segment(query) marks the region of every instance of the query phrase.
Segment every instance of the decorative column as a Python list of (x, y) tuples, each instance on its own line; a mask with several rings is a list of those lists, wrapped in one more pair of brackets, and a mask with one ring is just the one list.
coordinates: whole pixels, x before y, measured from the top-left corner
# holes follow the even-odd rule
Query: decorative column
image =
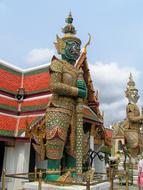
[[(82, 98), (78, 98), (77, 103), (76, 109), (77, 119), (76, 137), (76, 172), (80, 180), (80, 177), (82, 173), (82, 165), (83, 149), (83, 100)], [(78, 80), (83, 80), (83, 72), (81, 68), (79, 71), (79, 75)]]

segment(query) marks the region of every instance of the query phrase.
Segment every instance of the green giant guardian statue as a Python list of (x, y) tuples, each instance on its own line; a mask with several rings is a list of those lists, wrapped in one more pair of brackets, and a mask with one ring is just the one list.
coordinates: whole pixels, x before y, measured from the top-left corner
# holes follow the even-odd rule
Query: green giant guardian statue
[(45, 148), (46, 146), (46, 156), (48, 160), (47, 165), (47, 171), (46, 180), (55, 181), (61, 179), (61, 161), (66, 171), (70, 171), (72, 176), (76, 175), (75, 168), (76, 170), (76, 124), (77, 120), (76, 107), (78, 98), (85, 99), (87, 95), (87, 90), (85, 82), (81, 76), (78, 75), (82, 73), (75, 67), (76, 60), (80, 57), (80, 49), (81, 43), (80, 39), (75, 36), (76, 32), (74, 26), (72, 25), (73, 19), (70, 13), (66, 20), (67, 25), (63, 29), (64, 36), (61, 38), (57, 36), (57, 41), (55, 44), (57, 51), (61, 56), (61, 59), (53, 58), (49, 68), (50, 76), (51, 75), (49, 89), (53, 93), (46, 111), (45, 121), (46, 141)]

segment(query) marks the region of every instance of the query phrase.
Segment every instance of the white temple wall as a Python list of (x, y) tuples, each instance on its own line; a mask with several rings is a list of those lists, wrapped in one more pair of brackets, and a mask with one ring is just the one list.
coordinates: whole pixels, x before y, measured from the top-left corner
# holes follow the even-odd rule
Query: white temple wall
[[(6, 174), (24, 173), (28, 173), (29, 169), (29, 163), (30, 147), (30, 143), (17, 142), (16, 141), (15, 146), (11, 147), (5, 147), (4, 163), (3, 166), (5, 170), (6, 168)], [(22, 179), (10, 178), (6, 178), (6, 184), (7, 190), (18, 190), (22, 188), (23, 186), (23, 182), (27, 180)]]

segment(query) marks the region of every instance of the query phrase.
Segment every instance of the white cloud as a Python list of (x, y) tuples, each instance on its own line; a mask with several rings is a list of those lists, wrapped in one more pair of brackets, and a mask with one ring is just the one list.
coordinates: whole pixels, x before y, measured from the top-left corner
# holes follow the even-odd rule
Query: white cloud
[(100, 107), (104, 112), (105, 124), (105, 125), (109, 125), (117, 121), (122, 120), (124, 119), (126, 115), (125, 111), (126, 111), (127, 100), (126, 100), (124, 91), (126, 90), (126, 87), (128, 80), (130, 72), (133, 74), (134, 81), (136, 82), (139, 77), (140, 72), (134, 68), (132, 67), (122, 67), (122, 68), (116, 63), (103, 64), (102, 62), (98, 62), (93, 65), (89, 65), (92, 78), (94, 82), (94, 86), (95, 90), (99, 89)]
[(54, 51), (47, 48), (40, 48), (38, 49), (32, 49), (29, 53), (27, 57), (27, 62), (28, 64), (37, 65), (48, 63), (50, 62), (52, 57), (54, 53)]

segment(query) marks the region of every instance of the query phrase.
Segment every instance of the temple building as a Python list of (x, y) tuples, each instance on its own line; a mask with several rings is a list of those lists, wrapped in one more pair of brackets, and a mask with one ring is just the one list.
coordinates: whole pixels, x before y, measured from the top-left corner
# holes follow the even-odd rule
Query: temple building
[[(33, 171), (35, 166), (39, 166), (38, 165), (36, 154), (31, 143), (32, 140), (26, 134), (28, 126), (33, 127), (38, 123), (40, 123), (45, 114), (46, 108), (52, 93), (48, 89), (50, 76), (49, 73), (49, 68), (48, 64), (37, 67), (31, 69), (23, 70), (7, 63), (1, 60), (0, 65), (0, 130), (0, 148), (1, 152), (0, 163), (0, 172), (2, 169), (6, 169), (6, 173), (17, 173)], [(99, 109), (98, 97), (94, 94), (94, 90), (86, 58), (84, 58), (85, 62), (83, 66), (84, 76), (86, 83), (88, 87), (88, 99), (83, 110), (84, 130), (86, 134), (88, 131), (88, 136), (90, 148), (94, 149), (94, 143), (99, 144), (99, 145), (103, 143), (104, 135), (103, 119)], [(10, 179), (8, 182), (8, 188), (16, 190), (18, 186), (19, 180)], [(99, 138), (97, 143), (96, 138)], [(95, 135), (93, 136), (93, 130)]]

